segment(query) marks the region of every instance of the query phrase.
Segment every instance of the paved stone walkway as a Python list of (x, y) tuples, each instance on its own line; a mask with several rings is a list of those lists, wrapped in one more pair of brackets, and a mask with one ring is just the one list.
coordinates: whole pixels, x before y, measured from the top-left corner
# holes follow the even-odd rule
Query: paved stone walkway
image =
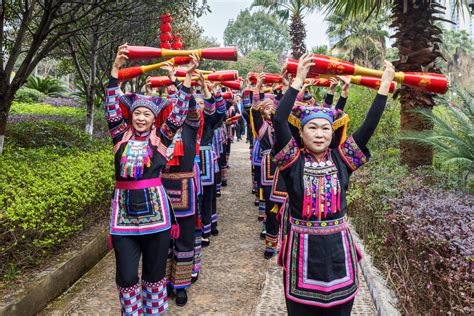
[[(188, 290), (189, 301), (185, 307), (179, 307), (174, 304), (174, 300), (170, 299), (170, 309), (167, 315), (285, 315), (286, 311), (282, 286), (282, 273), (275, 260), (267, 261), (263, 259), (264, 243), (259, 239), (260, 225), (257, 221), (257, 210), (253, 203), (253, 197), (250, 193), (250, 169), (248, 145), (242, 142), (233, 144), (230, 161), (229, 186), (223, 189), (222, 195), (218, 200), (219, 227), (220, 235), (212, 238), (210, 247), (204, 249), (202, 260), (202, 269), (199, 280)], [(114, 254), (110, 253), (63, 295), (49, 305), (40, 315), (119, 315), (119, 304), (114, 280), (115, 264)], [(360, 293), (357, 297), (353, 310), (353, 315), (375, 315), (375, 309), (364, 281)]]

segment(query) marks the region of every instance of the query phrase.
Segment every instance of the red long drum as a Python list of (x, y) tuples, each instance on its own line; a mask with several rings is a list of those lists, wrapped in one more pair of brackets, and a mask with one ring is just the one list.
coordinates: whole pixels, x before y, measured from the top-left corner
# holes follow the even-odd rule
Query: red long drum
[[(309, 78), (321, 74), (344, 75), (360, 75), (372, 77), (381, 78), (384, 72), (364, 67), (342, 60), (322, 55), (314, 54), (315, 64), (308, 73)], [(449, 86), (447, 77), (441, 74), (417, 72), (396, 72), (394, 81), (429, 92), (440, 94), (445, 94)], [(289, 73), (295, 74), (298, 66), (298, 61), (294, 59), (287, 59), (287, 69)]]
[(188, 57), (174, 57), (167, 61), (149, 65), (138, 66), (125, 68), (119, 70), (118, 77), (119, 81), (132, 79), (140, 76), (145, 73), (158, 69), (164, 66), (168, 63), (175, 65), (183, 65), (189, 63), (191, 59)]
[(180, 56), (188, 56), (193, 53), (197, 53), (201, 58), (206, 59), (216, 60), (231, 61), (237, 61), (237, 49), (234, 47), (223, 47), (207, 48), (191, 50), (174, 50), (157, 48), (153, 47), (139, 46), (128, 46), (128, 56), (129, 60), (146, 60), (160, 58), (166, 58)]
[[(154, 77), (150, 77), (150, 82), (151, 86), (155, 88), (157, 87), (168, 86), (173, 85), (173, 82), (166, 76), (158, 76)], [(194, 86), (199, 86), (199, 83), (195, 81), (191, 81), (191, 85)], [(176, 78), (180, 81), (183, 82), (185, 78)]]
[[(281, 76), (280, 76), (277, 74), (268, 73), (264, 73), (263, 83), (280, 83), (282, 80)], [(256, 83), (257, 79), (257, 78), (259, 74), (255, 73), (248, 73), (248, 78), (252, 83)]]

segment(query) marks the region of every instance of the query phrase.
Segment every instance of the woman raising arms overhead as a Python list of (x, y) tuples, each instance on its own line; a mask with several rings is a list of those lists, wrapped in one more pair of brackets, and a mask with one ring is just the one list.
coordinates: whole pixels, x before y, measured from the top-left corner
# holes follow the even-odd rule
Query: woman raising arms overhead
[[(330, 147), (333, 136), (332, 123), (342, 114), (339, 110), (326, 107), (293, 106), (309, 69), (313, 64), (313, 57), (308, 53), (300, 58), (297, 74), (291, 86), (282, 99), (274, 117), (275, 143), (272, 154), (274, 162), (279, 166), (281, 176), (285, 181), (288, 194), (287, 209), (282, 227), (282, 246), (280, 250), (279, 263), (285, 267), (284, 279), (287, 306), (289, 315), (350, 315), (354, 298), (359, 289), (358, 263), (360, 259), (348, 228), (346, 213), (346, 192), (351, 174), (367, 162), (370, 157), (369, 151), (366, 146), (377, 126), (385, 107), (388, 91), (395, 72), (391, 64), (386, 62), (381, 85), (364, 122), (355, 133), (334, 149)], [(292, 113), (300, 120), (303, 149), (298, 148), (297, 141), (292, 136), (288, 122), (288, 116)]]

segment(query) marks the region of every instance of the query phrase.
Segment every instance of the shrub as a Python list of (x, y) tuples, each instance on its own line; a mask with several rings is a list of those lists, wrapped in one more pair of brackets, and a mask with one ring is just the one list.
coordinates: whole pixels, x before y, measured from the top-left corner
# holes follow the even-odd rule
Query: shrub
[(6, 136), (6, 144), (11, 146), (25, 148), (37, 148), (46, 146), (50, 146), (62, 148), (69, 148), (73, 147), (85, 150), (94, 148), (97, 144), (91, 140), (88, 134), (82, 129), (80, 129), (76, 126), (59, 121), (30, 121), (7, 125)]
[(16, 91), (14, 100), (18, 102), (29, 103), (41, 102), (46, 96), (46, 95), (41, 92), (37, 90), (25, 87), (23, 87)]
[(468, 315), (474, 313), (474, 296), (472, 290), (474, 279), (472, 272), (472, 263), (474, 251), (474, 228), (471, 221), (474, 216), (474, 197), (460, 192), (438, 190), (421, 185), (405, 190), (403, 197), (391, 199), (391, 210), (387, 218), (388, 236), (386, 244), (387, 262), (391, 262), (390, 273), (394, 287), (407, 314), (461, 314)]
[[(468, 179), (474, 172), (474, 103), (473, 96), (468, 96), (466, 92), (466, 96), (461, 95), (462, 99), (457, 108), (446, 103), (432, 111), (424, 109), (417, 109), (415, 112), (419, 113), (434, 125), (433, 130), (418, 132), (407, 132), (402, 135), (403, 139), (414, 141), (424, 145), (432, 147), (436, 154), (435, 166), (439, 169), (447, 168), (458, 173), (458, 177)], [(468, 182), (463, 186), (468, 187)]]
[(109, 215), (108, 207), (113, 186), (113, 159), (110, 149), (82, 152), (77, 150), (59, 151), (53, 148), (22, 149), (6, 147), (0, 163), (0, 233), (0, 274), (4, 275), (13, 266), (17, 270), (35, 264), (38, 258), (45, 257), (67, 239), (82, 230), (85, 226)]
[(447, 184), (442, 183), (442, 174), (427, 173), (426, 169), (410, 170), (399, 163), (399, 149), (381, 151), (374, 151), (372, 160), (367, 166), (358, 170), (351, 180), (351, 186), (348, 192), (349, 214), (356, 229), (373, 255), (374, 263), (384, 271), (395, 290), (402, 308), (406, 314), (446, 314), (449, 310), (456, 314), (469, 314), (469, 310), (462, 306), (474, 306), (472, 291), (469, 286), (472, 282), (469, 267), (474, 251), (474, 227), (468, 223), (474, 214), (474, 199), (471, 195), (458, 191), (439, 189)]
[(384, 152), (374, 151), (373, 156), (368, 165), (358, 170), (351, 178), (351, 182), (347, 197), (349, 214), (358, 233), (364, 240), (371, 252), (375, 256), (376, 264), (382, 264), (384, 260), (383, 254), (386, 235), (385, 218), (390, 209), (388, 199), (400, 196), (403, 192), (401, 186), (404, 179), (406, 179), (409, 173), (407, 168), (399, 163), (399, 149), (392, 149)]
[(56, 107), (48, 104), (40, 103), (25, 103), (13, 102), (10, 113), (13, 114), (26, 114), (47, 115), (70, 116), (85, 117), (85, 109), (69, 107)]
[[(369, 147), (375, 147), (379, 150), (383, 150), (393, 148), (397, 148), (399, 143), (400, 127), (400, 106), (398, 100), (392, 100), (390, 95), (387, 102), (387, 105), (376, 131), (369, 143)], [(349, 133), (353, 133), (356, 129), (360, 127), (365, 118), (377, 91), (357, 86), (352, 86), (349, 91), (348, 100), (344, 111), (349, 114), (350, 119), (349, 128)]]
[(37, 90), (48, 96), (61, 96), (66, 90), (66, 89), (59, 80), (53, 78), (48, 76), (43, 78), (35, 76), (29, 76), (25, 85), (25, 87)]

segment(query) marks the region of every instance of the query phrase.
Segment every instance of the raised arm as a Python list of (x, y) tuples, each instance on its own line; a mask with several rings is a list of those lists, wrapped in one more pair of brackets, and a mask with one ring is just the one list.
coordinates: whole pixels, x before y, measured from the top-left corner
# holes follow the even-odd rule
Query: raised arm
[(385, 60), (385, 70), (381, 79), (381, 84), (377, 94), (368, 112), (364, 121), (360, 127), (356, 130), (352, 136), (354, 140), (360, 148), (364, 148), (372, 136), (379, 122), (384, 111), (391, 82), (394, 78), (395, 72), (393, 65), (389, 62)]
[(299, 91), (302, 87), (305, 79), (310, 67), (314, 65), (312, 54), (306, 53), (300, 59), (296, 76), (292, 84), (283, 97), (273, 119), (273, 124), (275, 132), (275, 137), (276, 141), (274, 147), (274, 151), (278, 152), (284, 148), (291, 139), (291, 133), (288, 121), (288, 119)]
[(333, 104), (334, 100), (334, 98), (335, 90), (338, 84), (338, 80), (335, 78), (331, 77), (330, 80), (331, 83), (328, 91), (325, 98), (324, 103), (325, 106), (329, 107)]
[(189, 65), (186, 69), (186, 77), (183, 83), (178, 92), (176, 104), (174, 104), (172, 111), (169, 115), (167, 119), (161, 126), (157, 134), (161, 139), (166, 146), (167, 146), (171, 143), (176, 132), (184, 123), (186, 116), (188, 112), (188, 107), (191, 94), (191, 80), (193, 71), (196, 69), (199, 63), (199, 57), (193, 54), (191, 57), (191, 61)]
[(127, 44), (119, 46), (117, 54), (113, 64), (108, 85), (105, 92), (105, 98), (103, 106), (104, 107), (105, 115), (110, 133), (112, 137), (114, 144), (120, 140), (125, 132), (129, 128), (127, 123), (123, 116), (122, 110), (119, 105), (119, 101), (120, 91), (118, 79), (118, 73), (121, 66), (123, 66), (128, 58), (128, 53)]
[(347, 100), (348, 96), (348, 92), (350, 85), (351, 82), (349, 77), (347, 76), (339, 76), (339, 78), (343, 83), (343, 85), (341, 90), (341, 94), (339, 99), (337, 103), (335, 108), (342, 111), (344, 110)]

